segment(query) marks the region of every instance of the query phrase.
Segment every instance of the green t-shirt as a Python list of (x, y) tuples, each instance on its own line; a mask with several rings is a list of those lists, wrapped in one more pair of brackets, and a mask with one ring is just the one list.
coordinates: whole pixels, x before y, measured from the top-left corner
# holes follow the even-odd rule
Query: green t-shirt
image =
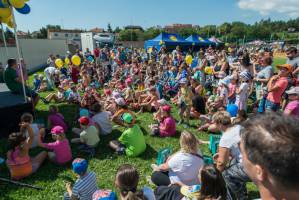
[(4, 80), (8, 88), (13, 92), (21, 92), (22, 86), (23, 85), (15, 80), (17, 78), (17, 74), (16, 70), (10, 67), (8, 67), (5, 69), (4, 76)]
[(133, 127), (129, 128), (123, 132), (119, 139), (120, 142), (126, 146), (126, 155), (130, 157), (135, 157), (143, 153), (146, 149), (146, 145), (144, 137), (142, 132), (138, 125), (135, 124)]

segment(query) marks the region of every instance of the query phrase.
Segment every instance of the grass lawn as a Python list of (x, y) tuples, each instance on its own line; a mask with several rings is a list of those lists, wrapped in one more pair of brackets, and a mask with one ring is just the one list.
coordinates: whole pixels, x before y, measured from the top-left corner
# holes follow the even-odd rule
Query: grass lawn
[[(147, 148), (146, 152), (141, 156), (137, 158), (129, 158), (125, 156), (116, 156), (108, 147), (108, 142), (119, 137), (124, 128), (117, 128), (108, 136), (101, 136), (101, 140), (95, 157), (91, 159), (85, 158), (89, 160), (89, 169), (93, 171), (97, 174), (99, 188), (109, 188), (114, 189), (114, 178), (117, 168), (124, 163), (128, 163), (133, 165), (138, 168), (141, 177), (140, 186), (147, 185), (146, 176), (150, 175), (152, 171), (150, 167), (150, 164), (155, 162), (156, 157), (159, 150), (165, 147), (172, 147), (174, 151), (179, 150), (179, 135), (172, 138), (158, 138), (149, 136), (148, 131), (149, 133), (148, 125), (154, 122), (150, 113), (145, 113), (137, 116), (138, 120), (137, 122), (141, 127), (146, 138)], [(68, 180), (68, 176), (74, 180), (77, 179), (72, 172), (70, 164), (65, 166), (58, 166), (46, 161), (37, 173), (21, 181), (22, 182), (39, 186), (44, 188), (44, 190), (39, 191), (31, 189), (18, 187), (11, 185), (5, 185), (0, 183), (1, 199), (22, 199), (41, 200), (45, 199), (50, 200), (62, 199), (63, 193), (65, 192), (64, 181)], [(67, 104), (58, 104), (59, 111), (64, 114), (69, 127), (74, 127), (78, 125), (76, 122), (76, 118), (78, 111), (76, 106)], [(195, 120), (191, 120), (191, 127), (187, 130), (193, 133), (199, 138), (203, 140), (208, 140), (208, 134), (206, 133), (196, 131), (196, 128), (198, 121)], [(47, 118), (48, 105), (39, 102), (36, 113), (37, 118)], [(0, 142), (0, 157), (6, 157), (7, 147), (7, 141), (3, 139)], [(250, 199), (257, 198), (258, 194), (257, 188), (252, 184), (248, 184)], [(8, 177), (8, 170), (4, 165), (0, 165), (0, 173), (1, 177)], [(80, 155), (75, 146), (72, 146), (73, 158), (80, 156), (84, 158), (84, 155)], [(210, 155), (207, 145), (202, 145), (200, 148), (204, 154)], [(286, 59), (275, 59), (274, 64), (284, 63)], [(43, 149), (38, 148), (30, 152), (32, 156), (33, 156)], [(178, 111), (174, 107), (173, 112), (174, 117), (178, 120)], [(180, 132), (184, 130), (183, 126), (178, 126), (178, 131)], [(68, 138), (73, 138), (70, 132), (67, 133)], [(49, 93), (41, 93), (41, 96), (45, 96)]]

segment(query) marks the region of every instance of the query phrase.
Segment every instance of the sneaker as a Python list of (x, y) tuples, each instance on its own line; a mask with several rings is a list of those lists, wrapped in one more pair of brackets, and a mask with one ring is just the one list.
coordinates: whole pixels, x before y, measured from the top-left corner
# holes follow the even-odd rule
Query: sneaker
[(152, 167), (153, 171), (157, 171), (158, 167), (158, 165), (156, 164), (151, 164), (151, 169)]

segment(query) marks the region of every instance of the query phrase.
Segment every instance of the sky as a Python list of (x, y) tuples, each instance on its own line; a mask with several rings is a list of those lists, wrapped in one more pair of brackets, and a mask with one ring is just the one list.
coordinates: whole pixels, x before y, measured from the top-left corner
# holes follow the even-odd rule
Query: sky
[(158, 25), (162, 26), (175, 23), (185, 23), (203, 26), (209, 24), (219, 25), (225, 22), (240, 21), (251, 24), (262, 19), (270, 18), (276, 20), (287, 20), (291, 18), (299, 17), (299, 0), (87, 0), (30, 0), (28, 3), (31, 8), (31, 12), (27, 15), (23, 15), (16, 12), (16, 18), (18, 30), (27, 31), (35, 31), (48, 24), (59, 25), (66, 29), (72, 29), (76, 28), (88, 30), (97, 27), (106, 29), (109, 22), (113, 29), (117, 26), (122, 27), (129, 25), (139, 25), (145, 28)]

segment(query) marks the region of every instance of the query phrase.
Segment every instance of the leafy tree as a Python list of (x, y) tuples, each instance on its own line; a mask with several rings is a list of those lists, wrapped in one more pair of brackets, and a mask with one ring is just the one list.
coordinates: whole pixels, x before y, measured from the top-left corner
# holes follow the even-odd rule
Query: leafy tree
[(114, 31), (114, 33), (118, 33), (122, 30), (117, 26)]

